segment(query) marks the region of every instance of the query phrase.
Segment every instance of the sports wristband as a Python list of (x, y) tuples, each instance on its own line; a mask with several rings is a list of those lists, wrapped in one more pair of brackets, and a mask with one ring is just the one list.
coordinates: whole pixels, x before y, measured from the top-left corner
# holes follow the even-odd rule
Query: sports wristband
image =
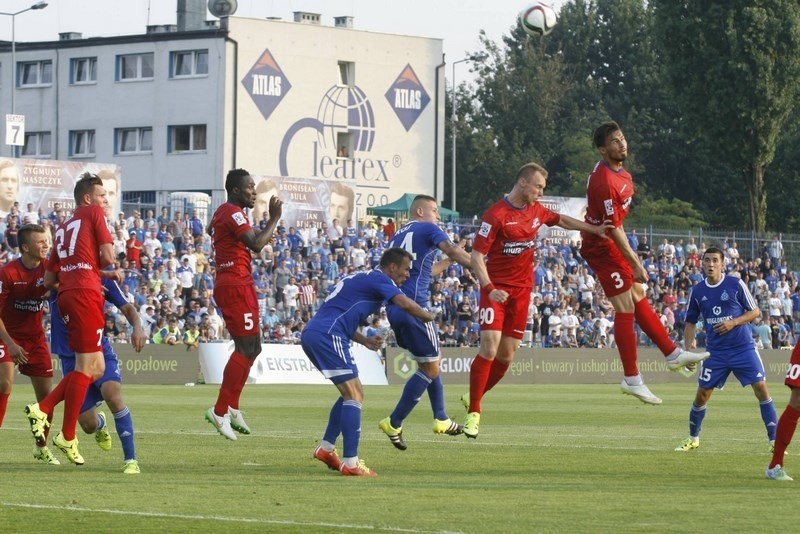
[(491, 283), (490, 283), (483, 287), (487, 291), (487, 293), (491, 293), (495, 288), (493, 284)]

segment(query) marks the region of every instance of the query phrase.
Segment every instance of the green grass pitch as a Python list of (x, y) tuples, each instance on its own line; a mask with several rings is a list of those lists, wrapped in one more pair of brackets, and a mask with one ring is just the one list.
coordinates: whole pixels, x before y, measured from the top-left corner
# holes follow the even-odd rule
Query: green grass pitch
[[(360, 454), (380, 476), (372, 479), (342, 477), (310, 457), (324, 429), (335, 391), (332, 386), (247, 386), (241, 406), (254, 433), (231, 443), (218, 435), (202, 416), (216, 397), (217, 386), (125, 386), (125, 396), (135, 421), (141, 476), (123, 476), (121, 448), (113, 430), (114, 449), (103, 453), (89, 436), (78, 433), (86, 465), (74, 467), (55, 449), (62, 466), (36, 464), (31, 455), (32, 441), (22, 409), (33, 395), (29, 385), (15, 387), (0, 436), (0, 532), (30, 532), (55, 529), (59, 532), (336, 532), (366, 530), (408, 532), (683, 532), (691, 529), (715, 532), (766, 532), (790, 529), (794, 522), (793, 504), (800, 482), (780, 483), (763, 478), (771, 454), (752, 389), (731, 384), (711, 398), (699, 449), (686, 453), (672, 451), (687, 434), (689, 408), (695, 392), (692, 383), (650, 385), (665, 400), (662, 406), (648, 406), (620, 393), (615, 385), (561, 385), (516, 386), (501, 384), (484, 398), (481, 431), (477, 439), (433, 435), (427, 396), (403, 425), (408, 451), (397, 451), (376, 426), (391, 410), (400, 393), (400, 387), (367, 387)], [(465, 386), (446, 386), (450, 416), (462, 420), (464, 412), (458, 400)], [(770, 384), (779, 415), (789, 396), (784, 385)], [(800, 476), (800, 457), (794, 444), (787, 455), (787, 472)], [(61, 408), (57, 409), (56, 426), (60, 426)]]

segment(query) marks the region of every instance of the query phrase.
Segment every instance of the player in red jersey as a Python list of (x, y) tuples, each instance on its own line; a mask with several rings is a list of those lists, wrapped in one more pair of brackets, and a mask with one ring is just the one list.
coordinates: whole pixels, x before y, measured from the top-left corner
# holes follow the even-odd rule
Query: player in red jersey
[[(52, 388), (53, 370), (45, 333), (42, 324), (43, 306), (48, 292), (43, 283), (47, 263), (46, 256), (49, 247), (46, 230), (38, 224), (28, 224), (19, 229), (19, 244), (22, 256), (6, 265), (0, 272), (0, 372), (0, 427), (2, 424), (13, 383), (15, 363), (19, 366), (20, 374), (29, 375), (37, 400), (45, 398)], [(38, 438), (33, 453), (35, 458), (47, 464), (60, 464), (46, 445), (46, 435)]]
[(588, 178), (586, 223), (595, 225), (609, 219), (614, 226), (608, 233), (609, 239), (599, 239), (595, 233), (582, 232), (581, 254), (592, 269), (615, 310), (614, 333), (625, 375), (621, 385), (622, 391), (650, 404), (661, 404), (661, 399), (655, 396), (644, 383), (638, 370), (637, 359), (637, 341), (634, 328), (634, 319), (667, 358), (667, 365), (670, 370), (681, 371), (688, 376), (692, 374), (694, 364), (709, 357), (709, 352), (695, 353), (681, 350), (669, 337), (658, 317), (650, 306), (640, 283), (647, 283), (647, 273), (628, 241), (622, 224), (630, 210), (634, 189), (632, 177), (621, 165), (627, 157), (627, 143), (619, 125), (614, 122), (606, 122), (594, 131), (593, 142), (602, 157)]
[(471, 253), (471, 267), (481, 286), (479, 315), (480, 333), (480, 347), (470, 369), (470, 392), (461, 398), (468, 410), (463, 430), (468, 438), (477, 438), (481, 412), (481, 400), (485, 393), (495, 386), (505, 374), (519, 347), (525, 330), (530, 296), (534, 283), (533, 259), (537, 233), (542, 225), (557, 225), (567, 229), (586, 231), (601, 236), (610, 225), (593, 226), (568, 216), (551, 211), (537, 202), (543, 194), (546, 185), (547, 171), (538, 164), (528, 163), (517, 172), (515, 185), (507, 196), (490, 207), (484, 214)]
[(216, 210), (207, 229), (213, 240), (216, 275), (213, 295), (234, 341), (234, 350), (223, 371), (223, 379), (215, 406), (206, 411), (205, 418), (222, 435), (231, 440), (238, 439), (232, 430), (249, 435), (250, 429), (245, 422), (239, 409), (239, 400), (251, 367), (261, 350), (259, 308), (252, 275), (250, 250), (258, 254), (269, 243), (282, 214), (282, 203), (276, 195), (271, 198), (268, 206), (269, 220), (266, 226), (258, 232), (253, 229), (243, 208), (254, 208), (256, 197), (254, 180), (245, 169), (234, 169), (228, 173), (225, 184), (228, 200)]
[(784, 471), (785, 451), (790, 444), (800, 418), (800, 342), (794, 348), (791, 355), (789, 368), (786, 375), (785, 384), (791, 389), (789, 402), (780, 417), (777, 426), (772, 459), (765, 473), (767, 478), (782, 481), (790, 481), (794, 480)]
[[(61, 431), (53, 439), (53, 444), (63, 452), (73, 464), (82, 465), (84, 461), (78, 450), (78, 441), (75, 434), (79, 413), (88, 389), (92, 382), (103, 375), (105, 363), (101, 347), (104, 323), (103, 308), (104, 301), (100, 269), (115, 263), (112, 237), (107, 227), (104, 209), (107, 204), (106, 191), (100, 178), (90, 173), (84, 173), (74, 186), (74, 196), (77, 206), (71, 217), (57, 227), (54, 237), (54, 244), (45, 278), (45, 285), (50, 289), (58, 287), (58, 302), (63, 319), (67, 326), (70, 346), (76, 353), (75, 371), (67, 375), (49, 395), (39, 402), (26, 406), (26, 411), (34, 438), (42, 437), (57, 404), (64, 400), (64, 416)], [(121, 281), (120, 271), (105, 271), (102, 275)]]

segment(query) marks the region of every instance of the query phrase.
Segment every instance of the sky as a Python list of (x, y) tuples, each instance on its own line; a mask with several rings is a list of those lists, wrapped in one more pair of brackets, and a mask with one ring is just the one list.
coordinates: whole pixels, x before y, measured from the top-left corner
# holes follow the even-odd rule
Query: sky
[[(491, 40), (498, 41), (515, 24), (517, 13), (528, 3), (523, 0), (267, 0), (238, 0), (238, 8), (234, 16), (253, 18), (280, 17), (287, 21), (293, 20), (293, 11), (313, 12), (322, 14), (322, 24), (333, 26), (333, 16), (349, 15), (354, 17), (354, 28), (362, 30), (437, 38), (443, 39), (446, 60), (449, 64), (481, 49), (479, 38), (479, 32), (483, 29)], [(103, 37), (144, 33), (147, 25), (175, 24), (177, 0), (48, 0), (48, 7), (42, 10), (28, 11), (15, 17), (16, 42), (57, 40), (59, 32), (80, 32), (85, 37)], [(37, 0), (0, 0), (0, 11), (17, 12), (34, 4)], [(11, 17), (0, 15), (0, 39), (11, 41)], [(456, 75), (458, 83), (471, 78), (468, 67), (462, 64), (457, 67)], [(564, 1), (559, 0), (551, 2), (555, 8)], [(446, 71), (449, 80), (452, 71), (449, 67)]]

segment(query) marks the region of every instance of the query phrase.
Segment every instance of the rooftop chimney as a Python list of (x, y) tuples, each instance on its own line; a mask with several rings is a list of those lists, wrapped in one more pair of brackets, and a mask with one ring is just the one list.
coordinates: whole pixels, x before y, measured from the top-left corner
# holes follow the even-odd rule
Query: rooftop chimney
[(314, 13), (299, 11), (294, 12), (294, 22), (297, 22), (307, 24), (320, 25), (320, 21), (321, 15), (318, 13)]
[(338, 16), (334, 18), (334, 26), (337, 28), (344, 28), (353, 29), (353, 22), (354, 18), (351, 16)]
[(177, 0), (177, 31), (196, 31), (206, 29), (205, 22), (207, 14), (207, 0)]

